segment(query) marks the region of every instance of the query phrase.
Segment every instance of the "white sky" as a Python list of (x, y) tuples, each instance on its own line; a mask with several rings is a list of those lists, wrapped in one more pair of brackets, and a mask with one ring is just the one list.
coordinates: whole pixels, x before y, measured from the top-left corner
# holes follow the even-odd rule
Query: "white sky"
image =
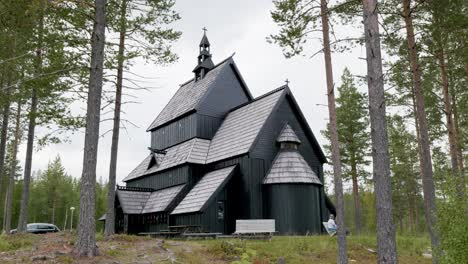
[[(222, 0), (198, 1), (178, 0), (174, 9), (183, 17), (173, 26), (184, 34), (174, 47), (174, 51), (180, 56), (179, 61), (164, 68), (137, 62), (131, 70), (138, 74), (154, 78), (146, 85), (159, 88), (149, 92), (141, 91), (133, 94), (138, 96), (140, 104), (127, 104), (123, 106), (124, 117), (139, 126), (139, 128), (128, 127), (128, 132), (121, 131), (118, 157), (117, 178), (118, 184), (148, 153), (147, 148), (150, 144), (150, 134), (144, 131), (167, 103), (178, 88), (180, 84), (192, 78), (192, 71), (195, 66), (198, 53), (198, 45), (203, 33), (202, 27), (207, 27), (213, 58), (215, 64), (235, 52), (234, 60), (253, 95), (258, 96), (282, 85), (287, 77), (290, 81), (290, 87), (319, 143), (323, 145), (325, 141), (320, 132), (326, 126), (328, 113), (326, 106), (326, 85), (322, 53), (311, 59), (304, 57), (285, 59), (279, 47), (275, 45), (266, 43), (265, 37), (278, 31), (270, 16), (273, 5), (270, 0), (240, 0), (234, 1)], [(49, 146), (39, 151), (35, 151), (33, 161), (33, 171), (45, 169), (49, 161), (59, 154), (68, 173), (76, 177), (81, 177), (84, 135), (82, 131), (72, 136), (70, 143)], [(363, 59), (366, 50), (362, 47), (358, 47), (346, 53), (332, 55), (335, 85), (339, 85), (341, 73), (346, 65), (355, 75), (364, 75), (367, 68)], [(98, 157), (97, 178), (107, 179), (110, 157), (111, 133), (100, 139)], [(320, 41), (312, 41), (308, 44), (309, 55), (320, 49)], [(111, 121), (101, 124), (101, 133), (111, 128)], [(22, 167), (24, 164), (25, 146), (22, 146), (19, 155)], [(365, 86), (360, 89), (366, 90)]]

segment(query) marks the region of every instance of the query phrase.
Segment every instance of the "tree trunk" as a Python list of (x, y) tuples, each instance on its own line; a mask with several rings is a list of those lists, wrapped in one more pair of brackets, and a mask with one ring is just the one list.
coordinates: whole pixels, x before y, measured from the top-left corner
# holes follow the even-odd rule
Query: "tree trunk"
[[(423, 190), (425, 203), (425, 208), (426, 224), (430, 235), (433, 253), (436, 253), (439, 243), (439, 239), (435, 229), (436, 219), (435, 190), (433, 178), (432, 162), (431, 158), (430, 145), (425, 108), (424, 103), (424, 98), (421, 85), (421, 72), (418, 60), (418, 56), (414, 33), (410, 7), (411, 1), (409, 0), (402, 0), (403, 6), (403, 14), (405, 22), (408, 48), (414, 87), (416, 104), (416, 114), (418, 118), (419, 125), (420, 145), (420, 163), (421, 169)], [(438, 254), (434, 254), (432, 263), (437, 263), (437, 255)]]
[(338, 250), (337, 263), (342, 264), (348, 263), (344, 212), (344, 203), (342, 181), (341, 163), (339, 145), (339, 138), (337, 128), (336, 110), (333, 78), (329, 34), (329, 25), (327, 1), (325, 0), (321, 0), (321, 14), (323, 38), (324, 56), (326, 73), (328, 102), (330, 125), (329, 125), (331, 144), (334, 175), (334, 184), (336, 200), (336, 211)]
[[(31, 176), (33, 149), (36, 122), (37, 108), (38, 103), (37, 88), (33, 86), (31, 93), (31, 106), (29, 114), (29, 119), (27, 141), (26, 153), (24, 171), (23, 189), (22, 194), (18, 224), (18, 232), (25, 232), (28, 220), (28, 215), (29, 195)], [(35, 61), (35, 72), (36, 76), (40, 76), (42, 69), (42, 59), (43, 39), (45, 6), (40, 7), (40, 13), (38, 29), (38, 40)], [(48, 4), (45, 2), (40, 3), (43, 5)]]
[(91, 44), (91, 61), (89, 87), (87, 103), (86, 126), (83, 163), (83, 169), (81, 183), (80, 206), (80, 210), (78, 230), (78, 235), (75, 252), (79, 256), (86, 256), (91, 257), (97, 255), (97, 249), (95, 239), (95, 195), (96, 173), (97, 154), (99, 138), (100, 112), (103, 77), (103, 69), (106, 16), (106, 0), (95, 0), (95, 10), (94, 23)]
[(459, 118), (458, 113), (457, 102), (456, 98), (452, 92), (452, 104), (453, 108), (454, 124), (454, 128), (456, 143), (456, 150), (458, 161), (459, 169), (461, 177), (462, 185), (465, 186), (464, 161), (463, 158), (463, 154), (461, 144), (461, 140), (463, 137), (459, 128)]
[(124, 55), (125, 49), (126, 23), (127, 0), (122, 0), (120, 14), (120, 34), (118, 56), (117, 78), (113, 125), (111, 149), (111, 153), (108, 188), (107, 205), (107, 210), (105, 224), (105, 235), (108, 236), (115, 234), (115, 211), (114, 207), (116, 178), (117, 160), (120, 125), (121, 103), (122, 94), (123, 78)]
[(382, 64), (379, 29), (377, 6), (377, 0), (363, 0), (364, 25), (366, 46), (367, 68), (367, 76), (369, 99), (369, 109), (371, 129), (374, 189), (375, 200), (378, 250), (378, 263), (398, 263), (397, 256), (395, 236), (395, 228), (393, 220), (391, 187), (390, 176), (390, 162), (388, 148), (388, 141), (385, 98), (384, 95), (384, 83), (382, 71)]
[(458, 140), (453, 119), (453, 115), (451, 98), (449, 90), (449, 84), (447, 72), (447, 65), (445, 59), (445, 54), (442, 45), (438, 45), (440, 46), (440, 50), (437, 55), (438, 60), (441, 73), (442, 85), (443, 98), (444, 104), (444, 111), (446, 118), (448, 135), (449, 145), (449, 150), (453, 174), (456, 179), (456, 189), (459, 199), (463, 200), (465, 187), (462, 184), (462, 176), (460, 171), (459, 160), (457, 154), (457, 144)]
[(354, 152), (351, 161), (351, 173), (353, 190), (354, 204), (354, 211), (355, 223), (356, 233), (360, 234), (361, 230), (361, 214), (359, 196), (359, 190), (357, 176), (357, 165), (354, 156)]
[(21, 107), (21, 103), (17, 103), (17, 107), (15, 133), (14, 139), (12, 147), (12, 151), (11, 155), (12, 155), (11, 165), (9, 179), (9, 184), (7, 192), (7, 206), (5, 224), (5, 233), (10, 235), (13, 201), (13, 196), (15, 180), (17, 157), (18, 146), (20, 141), (21, 133), (20, 129)]
[(5, 162), (5, 157), (7, 140), (8, 130), (8, 125), (10, 113), (10, 107), (11, 103), (9, 98), (11, 91), (10, 85), (11, 85), (10, 81), (7, 81), (7, 86), (6, 93), (5, 97), (7, 97), (7, 100), (3, 108), (2, 121), (1, 133), (0, 144), (0, 192), (1, 194)]

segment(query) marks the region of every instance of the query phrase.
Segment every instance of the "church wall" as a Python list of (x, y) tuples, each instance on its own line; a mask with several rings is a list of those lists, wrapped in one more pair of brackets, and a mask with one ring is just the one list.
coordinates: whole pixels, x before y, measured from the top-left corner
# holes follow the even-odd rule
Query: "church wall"
[[(278, 108), (267, 121), (259, 136), (258, 140), (255, 144), (250, 154), (252, 158), (259, 159), (263, 159), (265, 162), (265, 176), (278, 152), (280, 146), (276, 143), (276, 139), (286, 123), (289, 123), (296, 133), (302, 143), (300, 145), (298, 150), (311, 167), (317, 174), (322, 182), (324, 182), (323, 166), (318, 157), (312, 143), (306, 135), (304, 126), (298, 117), (298, 113), (295, 111), (289, 98), (287, 96), (286, 99), (282, 101)], [(324, 222), (327, 218), (328, 212), (325, 205), (325, 192), (323, 186), (319, 190), (319, 195), (320, 213), (319, 220), (321, 217)]]
[(190, 171), (189, 166), (185, 165), (184, 166), (176, 167), (166, 171), (160, 173), (142, 177), (126, 182), (126, 186), (131, 187), (137, 187), (152, 188), (156, 190), (165, 188), (181, 184), (188, 183), (190, 176)]
[(153, 149), (157, 149), (161, 150), (171, 146), (187, 140), (196, 136), (197, 134), (197, 117), (196, 112), (192, 114), (188, 115), (181, 118), (157, 129), (151, 132), (151, 146)]
[(239, 105), (249, 101), (249, 99), (239, 80), (237, 78), (232, 67), (225, 67), (216, 80), (214, 87), (210, 90), (197, 109), (197, 112), (201, 114), (214, 117), (223, 118), (228, 111), (233, 108)]
[(320, 197), (319, 186), (310, 184), (271, 184), (264, 185), (265, 195), (265, 213), (266, 218), (276, 219), (276, 230), (282, 235), (294, 235), (315, 234), (321, 233), (321, 224), (322, 220), (320, 216)]
[(236, 174), (235, 177), (239, 177), (239, 179), (236, 196), (236, 201), (242, 205), (237, 214), (239, 219), (248, 219), (261, 218), (263, 217), (262, 186), (262, 181), (266, 173), (264, 160), (260, 159), (253, 159), (246, 155), (241, 156), (210, 164), (211, 169), (218, 169), (236, 164), (239, 164), (239, 175)]
[(157, 129), (151, 132), (151, 147), (154, 149), (162, 150), (180, 143), (195, 137), (206, 139), (212, 139), (217, 130), (221, 124), (223, 119), (220, 117), (215, 117), (196, 113), (192, 113)]

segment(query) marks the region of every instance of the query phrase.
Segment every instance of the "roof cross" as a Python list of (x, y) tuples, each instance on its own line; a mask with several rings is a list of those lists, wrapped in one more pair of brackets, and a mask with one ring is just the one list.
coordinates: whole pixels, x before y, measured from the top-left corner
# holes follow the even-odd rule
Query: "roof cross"
[(205, 28), (207, 27), (203, 27), (202, 29), (206, 35), (206, 33), (207, 29)]
[(287, 78), (285, 81), (286, 85), (289, 85), (289, 81), (290, 82)]

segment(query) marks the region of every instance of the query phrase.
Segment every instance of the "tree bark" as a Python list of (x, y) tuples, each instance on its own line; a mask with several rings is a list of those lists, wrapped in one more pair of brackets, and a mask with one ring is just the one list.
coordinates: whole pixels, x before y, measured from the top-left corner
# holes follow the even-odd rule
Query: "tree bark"
[(106, 0), (95, 0), (95, 10), (94, 23), (91, 44), (91, 61), (89, 87), (87, 103), (86, 126), (83, 163), (83, 169), (81, 183), (80, 206), (80, 212), (78, 228), (78, 235), (75, 252), (79, 256), (85, 256), (92, 257), (97, 254), (97, 249), (95, 239), (95, 194), (96, 174), (97, 154), (99, 138), (100, 112), (103, 78), (103, 67), (105, 36), (106, 14)]
[(356, 233), (360, 234), (361, 230), (361, 214), (359, 196), (359, 190), (357, 176), (357, 166), (355, 161), (354, 158), (351, 161), (351, 173), (353, 190), (354, 204), (354, 213), (355, 223)]
[(21, 107), (21, 103), (18, 102), (17, 107), (16, 117), (15, 134), (13, 143), (12, 148), (12, 156), (10, 172), (9, 179), (9, 184), (7, 192), (7, 206), (5, 224), (5, 233), (10, 235), (11, 228), (11, 224), (13, 201), (14, 183), (16, 171), (18, 146), (20, 141), (21, 134), (20, 127)]
[(465, 186), (465, 178), (464, 165), (463, 154), (461, 144), (461, 139), (463, 138), (462, 134), (460, 130), (458, 113), (457, 102), (456, 98), (452, 92), (452, 104), (453, 108), (454, 124), (454, 128), (456, 143), (456, 150), (458, 161), (459, 169), (461, 177), (462, 185)]
[(117, 160), (119, 139), (120, 125), (121, 104), (123, 80), (124, 55), (125, 49), (126, 23), (127, 0), (122, 0), (120, 12), (120, 31), (118, 55), (117, 79), (114, 112), (113, 129), (112, 134), (111, 153), (108, 188), (107, 205), (107, 210), (105, 224), (105, 235), (108, 236), (115, 234), (115, 211), (114, 207), (115, 193), (116, 178)]
[[(439, 239), (435, 229), (436, 219), (435, 190), (433, 178), (432, 161), (431, 159), (430, 146), (424, 100), (421, 84), (421, 73), (415, 39), (410, 6), (411, 2), (410, 0), (402, 0), (403, 8), (403, 14), (405, 22), (407, 42), (413, 80), (413, 84), (415, 93), (416, 107), (416, 113), (419, 125), (420, 147), (420, 163), (421, 169), (423, 190), (425, 203), (425, 209), (426, 223), (431, 240), (432, 250), (436, 253), (439, 243)], [(432, 260), (433, 263), (437, 263), (437, 254), (434, 254)]]
[[(37, 88), (33, 86), (31, 93), (31, 106), (29, 114), (29, 119), (27, 141), (26, 153), (24, 171), (23, 189), (22, 194), (17, 232), (26, 232), (26, 228), (28, 220), (28, 216), (29, 194), (31, 177), (33, 149), (34, 140), (36, 123), (37, 107), (38, 103)], [(42, 60), (43, 39), (45, 6), (41, 6), (38, 28), (38, 40), (35, 61), (35, 72), (36, 76), (40, 76), (42, 69)], [(46, 5), (46, 2), (42, 2), (41, 5)]]
[(321, 15), (323, 38), (324, 56), (326, 73), (327, 87), (328, 104), (330, 124), (330, 133), (332, 156), (334, 175), (334, 183), (336, 202), (336, 213), (338, 249), (337, 263), (342, 264), (348, 263), (344, 211), (344, 203), (342, 181), (342, 176), (339, 143), (339, 139), (337, 127), (335, 100), (334, 88), (332, 68), (330, 43), (329, 36), (329, 29), (328, 8), (326, 0), (321, 0)]
[(5, 162), (5, 158), (7, 139), (8, 131), (8, 127), (10, 112), (10, 105), (11, 105), (9, 97), (11, 92), (11, 87), (10, 89), (11, 84), (10, 81), (7, 81), (7, 86), (6, 93), (7, 101), (4, 106), (3, 108), (2, 121), (1, 133), (0, 144), (0, 192), (1, 194), (2, 187), (2, 183), (4, 171)]
[(448, 135), (449, 145), (449, 150), (451, 162), (452, 170), (453, 174), (456, 179), (456, 189), (459, 199), (464, 200), (464, 190), (465, 188), (463, 184), (461, 170), (460, 172), (459, 159), (457, 153), (457, 141), (458, 143), (457, 135), (453, 118), (453, 108), (451, 100), (448, 77), (447, 70), (447, 66), (445, 58), (445, 54), (442, 45), (439, 45), (440, 49), (437, 55), (438, 60), (441, 73), (442, 85), (442, 89), (444, 105), (444, 111), (446, 119)]
[(398, 263), (397, 256), (395, 234), (395, 226), (393, 221), (392, 202), (390, 175), (390, 165), (386, 115), (386, 109), (384, 93), (384, 83), (382, 71), (382, 64), (379, 29), (377, 6), (377, 0), (363, 0), (364, 26), (366, 47), (367, 67), (367, 76), (369, 99), (369, 109), (371, 129), (373, 168), (374, 190), (375, 199), (378, 251), (378, 263)]

